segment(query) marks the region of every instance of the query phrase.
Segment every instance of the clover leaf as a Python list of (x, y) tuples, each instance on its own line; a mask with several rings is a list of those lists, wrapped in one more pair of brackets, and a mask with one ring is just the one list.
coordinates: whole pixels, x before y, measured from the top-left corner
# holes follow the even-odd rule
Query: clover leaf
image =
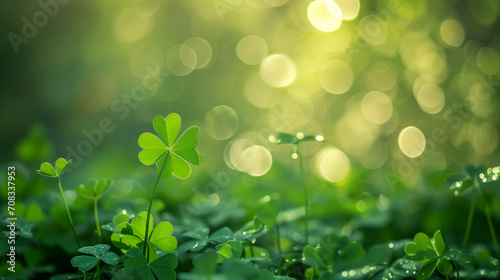
[(134, 247), (127, 251), (125, 256), (127, 257), (124, 262), (125, 269), (129, 274), (136, 273), (139, 277), (139, 279), (151, 280), (160, 279), (176, 279), (176, 273), (174, 269), (178, 266), (178, 261), (176, 255), (172, 253), (168, 253), (161, 256), (153, 261), (149, 263), (146, 258), (139, 249)]
[(421, 262), (422, 264), (417, 274), (417, 279), (421, 280), (429, 278), (437, 267), (442, 274), (447, 275), (452, 272), (453, 268), (452, 261), (460, 252), (457, 250), (449, 250), (448, 246), (445, 244), (440, 230), (437, 230), (432, 240), (424, 233), (417, 233), (414, 238), (414, 242), (408, 243), (405, 247), (406, 258), (417, 262)]
[(190, 231), (186, 232), (181, 236), (188, 237), (194, 239), (183, 243), (179, 249), (181, 252), (190, 251), (194, 252), (199, 251), (206, 247), (208, 243), (218, 244), (226, 242), (233, 239), (233, 233), (228, 227), (224, 227), (216, 231), (209, 236), (209, 231), (210, 231), (208, 227), (200, 227)]
[[(128, 221), (124, 221), (117, 225), (115, 228), (119, 233), (114, 232), (111, 237), (113, 244), (124, 252), (125, 252), (134, 247), (141, 248), (143, 247), (145, 233), (147, 212), (140, 212), (129, 224)], [(150, 217), (148, 230), (149, 250), (149, 260), (153, 261), (153, 260), (157, 259), (156, 251), (153, 245), (159, 249), (166, 252), (173, 252), (177, 246), (177, 240), (175, 237), (171, 236), (173, 232), (173, 227), (171, 223), (165, 221), (158, 224), (153, 229), (153, 218)]]
[(175, 113), (171, 113), (165, 118), (159, 115), (154, 118), (153, 123), (154, 128), (158, 136), (151, 133), (143, 133), (139, 136), (138, 143), (143, 150), (139, 152), (139, 159), (143, 164), (148, 165), (157, 164), (157, 168), (159, 173), (164, 165), (166, 165), (162, 176), (169, 177), (172, 175), (184, 179), (188, 177), (191, 172), (191, 168), (188, 162), (197, 166), (200, 161), (200, 156), (196, 149), (198, 142), (197, 136), (199, 127), (193, 126), (189, 128), (179, 137), (181, 125), (181, 117)]
[(63, 158), (59, 158), (58, 160), (57, 158), (55, 165), (55, 169), (50, 163), (46, 162), (42, 163), (39, 170), (35, 171), (41, 175), (49, 177), (59, 177), (66, 168), (72, 161), (71, 158), (68, 162), (67, 160)]
[(77, 250), (81, 253), (88, 254), (76, 256), (71, 259), (71, 263), (73, 267), (78, 268), (81, 272), (86, 272), (92, 269), (97, 266), (100, 260), (106, 263), (112, 265), (118, 264), (119, 257), (113, 252), (109, 252), (110, 246), (106, 244), (98, 244), (96, 245), (83, 247)]
[(97, 199), (101, 197), (104, 193), (114, 182), (114, 180), (110, 179), (103, 179), (105, 178), (97, 179), (93, 178), (82, 184), (75, 190), (79, 193), (79, 194), (87, 198), (92, 199)]

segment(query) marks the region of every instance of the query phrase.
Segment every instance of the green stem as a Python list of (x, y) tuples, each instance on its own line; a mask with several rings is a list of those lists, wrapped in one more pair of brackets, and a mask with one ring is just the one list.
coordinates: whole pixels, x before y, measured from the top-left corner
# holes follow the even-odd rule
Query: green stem
[(154, 198), (156, 193), (159, 182), (166, 165), (166, 163), (168, 159), (169, 153), (167, 153), (164, 162), (156, 180), (153, 190), (152, 196), (150, 202), (148, 209), (146, 221), (146, 227), (144, 240), (143, 251), (148, 262), (149, 264), (149, 254), (147, 251), (149, 250), (148, 241), (148, 235), (149, 227), (150, 215)]
[(279, 265), (278, 270), (281, 275), (282, 272), (283, 260), (283, 256), (282, 251), (280, 239), (281, 239), (280, 234), (280, 228), (278, 223), (276, 223), (277, 242), (277, 245), (280, 261)]
[(100, 280), (101, 279), (100, 270), (100, 259), (98, 259), (97, 263), (97, 267), (98, 279)]
[(86, 280), (86, 273), (84, 271), (84, 279), (82, 280)]
[(457, 275), (457, 279), (460, 280), (460, 276), (458, 268), (458, 266), (455, 261), (454, 259), (450, 260), (452, 261), (452, 264), (454, 268), (456, 271)]
[(496, 237), (496, 235), (488, 208), (485, 201), (483, 196), (480, 190), (478, 189), (480, 200), (485, 212), (485, 216), (486, 216), (489, 227), (490, 232), (494, 245), (497, 257), (498, 258), (500, 258), (500, 254)]
[(471, 229), (474, 213), (475, 209), (476, 197), (476, 189), (474, 189), (473, 196), (471, 202), (468, 219), (464, 239), (462, 244), (462, 248), (466, 248), (468, 241)]
[(96, 226), (99, 239), (99, 243), (102, 243), (102, 239), (100, 227), (98, 216), (98, 209), (97, 204), (98, 206), (97, 200), (98, 202), (98, 198), (94, 198), (94, 210)]
[(70, 224), (75, 238), (79, 248), (81, 247), (81, 245), (75, 230), (74, 226), (69, 209), (64, 194), (59, 177), (56, 177), (63, 201), (65, 206)]
[(308, 243), (308, 236), (309, 232), (308, 231), (309, 211), (309, 205), (308, 190), (304, 180), (303, 171), (303, 166), (302, 157), (297, 143), (297, 153), (299, 161), (299, 167), (300, 171), (299, 175), (300, 175), (303, 188), (304, 192), (304, 204), (305, 212), (304, 225), (305, 245), (309, 244)]

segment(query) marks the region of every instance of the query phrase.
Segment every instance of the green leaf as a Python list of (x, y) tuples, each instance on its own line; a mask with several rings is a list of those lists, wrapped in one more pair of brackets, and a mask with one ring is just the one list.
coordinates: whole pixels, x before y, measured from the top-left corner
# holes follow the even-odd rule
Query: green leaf
[(45, 163), (42, 163), (39, 170), (37, 170), (38, 173), (45, 176), (52, 177), (57, 177), (57, 174), (52, 165), (47, 162), (43, 162)]
[(185, 237), (189, 237), (194, 239), (203, 240), (207, 240), (208, 238), (208, 234), (210, 229), (207, 227), (199, 227), (194, 230), (186, 232), (181, 236)]
[(272, 138), (276, 144), (297, 144), (298, 142), (298, 140), (296, 136), (288, 133), (280, 132), (279, 132), (275, 138)]
[(200, 161), (200, 156), (195, 150), (198, 145), (198, 141), (197, 136), (199, 128), (195, 126), (192, 126), (185, 131), (179, 138), (179, 139), (171, 150), (187, 161), (193, 164), (198, 165)]
[(166, 254), (158, 258), (149, 264), (150, 268), (158, 279), (176, 279), (176, 274), (174, 270), (177, 266), (178, 264), (177, 257), (173, 254), (169, 253), (171, 254)]
[(259, 202), (256, 208), (256, 213), (262, 220), (265, 225), (269, 228), (273, 227), (276, 223), (276, 220), (280, 210), (281, 205), (281, 201), (280, 196), (276, 194), (272, 196), (266, 196), (259, 200)]
[(123, 222), (129, 222), (130, 218), (127, 214), (119, 213), (113, 217), (113, 224), (117, 225)]
[(69, 161), (65, 161), (67, 160), (63, 158), (58, 158), (56, 161), (55, 165), (55, 169), (56, 173), (58, 176), (61, 175), (66, 168), (72, 161), (71, 158)]
[(112, 185), (114, 181), (111, 179), (96, 179), (92, 178), (83, 184), (80, 185), (76, 190), (78, 193), (87, 198), (91, 199), (100, 198), (105, 191)]
[(93, 256), (83, 255), (81, 256), (76, 256), (71, 259), (71, 263), (73, 267), (77, 268), (83, 272), (86, 272), (94, 268), (97, 264), (97, 258)]
[(119, 257), (116, 253), (108, 251), (109, 252), (104, 252), (100, 258), (100, 259), (106, 263), (111, 265), (115, 265), (118, 264), (119, 258)]
[[(147, 212), (144, 211), (140, 213), (133, 219), (131, 224), (134, 231), (134, 235), (144, 238), (146, 229), (146, 222)], [(151, 214), (150, 216), (148, 230), (148, 236), (150, 235), (153, 229), (153, 218)]]
[(339, 259), (349, 264), (355, 264), (361, 262), (364, 258), (366, 254), (366, 253), (362, 246), (359, 242), (351, 241), (350, 241), (338, 251), (338, 255)]
[(241, 242), (236, 240), (231, 240), (226, 243), (221, 244), (217, 246), (216, 247), (217, 252), (226, 258), (240, 258), (243, 251), (243, 247)]
[(224, 243), (217, 246), (216, 247), (217, 253), (225, 257), (226, 259), (233, 258), (233, 252), (232, 252), (230, 244), (226, 243)]
[(433, 241), (434, 248), (439, 256), (443, 255), (446, 249), (446, 246), (442, 237), (441, 231), (439, 229), (434, 235), (434, 243)]
[(213, 241), (218, 243), (222, 243), (227, 241), (233, 239), (233, 232), (228, 227), (224, 227), (211, 234), (210, 237), (209, 236), (208, 241)]
[(96, 245), (83, 247), (77, 250), (81, 253), (83, 253), (96, 256), (97, 257), (101, 256), (102, 254), (110, 249), (110, 246), (106, 244), (98, 244)]
[(450, 261), (443, 259), (439, 259), (438, 264), (437, 262), (437, 267), (440, 272), (444, 275), (447, 275), (451, 273), (453, 269), (453, 267)]
[(147, 261), (145, 257), (142, 253), (138, 248), (134, 247), (127, 251), (125, 255), (127, 257), (124, 261), (124, 263), (125, 267), (133, 269), (137, 269), (139, 267), (143, 265), (147, 265)]
[(165, 120), (167, 133), (167, 139), (163, 139), (167, 141), (166, 145), (170, 148), (173, 146), (179, 134), (181, 125), (181, 118), (178, 114), (174, 113), (172, 113), (167, 116)]
[(436, 267), (438, 261), (436, 258), (435, 260), (431, 260), (424, 263), (421, 266), (417, 273), (417, 280), (424, 280), (430, 277), (433, 273)]
[(142, 133), (139, 137), (138, 142), (140, 147), (144, 148), (139, 154), (139, 158), (142, 163), (146, 165), (151, 165), (155, 163), (164, 155), (169, 151), (168, 147), (158, 137), (153, 134), (149, 133)]
[(308, 245), (304, 247), (303, 252), (303, 263), (312, 267), (326, 266), (327, 265), (323, 262), (322, 262), (318, 252), (314, 247)]
[(197, 256), (193, 258), (193, 265), (197, 271), (201, 274), (209, 276), (214, 274), (217, 266), (218, 254), (214, 251), (208, 251), (203, 254), (197, 255)]
[(149, 241), (161, 250), (166, 252), (170, 252), (174, 251), (177, 247), (177, 240), (174, 236), (170, 236), (173, 232), (173, 227), (171, 223), (167, 222), (160, 222), (154, 229), (150, 237)]

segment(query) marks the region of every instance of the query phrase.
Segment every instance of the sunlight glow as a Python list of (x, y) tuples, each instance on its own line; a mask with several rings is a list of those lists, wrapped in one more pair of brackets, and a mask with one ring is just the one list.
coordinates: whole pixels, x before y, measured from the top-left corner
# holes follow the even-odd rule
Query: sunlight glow
[(270, 86), (275, 88), (279, 88), (288, 86), (295, 80), (297, 72), (296, 67), (292, 60), (287, 56), (283, 54), (272, 54), (263, 60), (260, 66), (260, 74), (264, 82)]
[(393, 111), (393, 107), (391, 99), (384, 93), (378, 91), (374, 91), (365, 95), (361, 103), (361, 107), (363, 115), (371, 122), (377, 124), (383, 124), (387, 122), (391, 118)]
[(236, 112), (231, 108), (222, 104), (211, 109), (206, 113), (204, 121), (204, 129), (207, 134), (214, 139), (219, 140), (224, 140), (228, 139), (233, 136), (237, 129), (239, 121)]
[(443, 21), (443, 22), (440, 27), (440, 35), (444, 42), (450, 46), (454, 47), (458, 47), (462, 45), (464, 41), (465, 37), (465, 32), (463, 27), (458, 21), (451, 19), (450, 19)]
[(346, 63), (340, 60), (334, 60), (325, 65), (322, 69), (320, 73), (320, 83), (323, 88), (328, 92), (334, 94), (342, 94), (348, 91), (351, 87), (353, 83), (354, 79), (354, 75), (352, 70), (350, 66)]
[(337, 149), (332, 147), (328, 147), (321, 150), (316, 158), (316, 167), (320, 174), (327, 180), (333, 182), (338, 182), (344, 179), (349, 175), (350, 171), (350, 162), (347, 156), (341, 151)]
[(440, 87), (434, 84), (429, 83), (424, 85), (420, 88), (416, 94), (416, 98), (419, 105), (421, 109), (425, 112), (429, 114), (435, 114), (440, 112), (443, 108), (445, 104), (445, 97), (444, 93)]
[(341, 27), (342, 18), (342, 14), (341, 10), (338, 5), (334, 2), (330, 0), (315, 0), (308, 5), (307, 14), (309, 20), (312, 25), (317, 29), (324, 32), (331, 32), (336, 30)]
[(417, 128), (413, 126), (410, 126), (403, 129), (400, 133), (398, 139), (398, 143), (401, 150), (405, 155), (411, 158), (415, 158), (421, 155), (425, 148), (426, 144), (426, 140), (424, 134)]
[(245, 37), (239, 41), (236, 47), (236, 53), (239, 59), (243, 62), (249, 65), (254, 65), (258, 64), (267, 56), (268, 52), (268, 47), (266, 41), (262, 38), (258, 36), (254, 35), (250, 35)]

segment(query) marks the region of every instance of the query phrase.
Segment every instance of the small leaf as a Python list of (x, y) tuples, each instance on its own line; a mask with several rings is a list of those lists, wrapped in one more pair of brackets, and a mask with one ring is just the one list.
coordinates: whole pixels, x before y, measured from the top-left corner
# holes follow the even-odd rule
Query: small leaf
[(430, 277), (433, 273), (436, 267), (438, 261), (436, 260), (431, 260), (422, 264), (420, 268), (417, 273), (417, 280), (424, 280)]
[(158, 137), (153, 134), (149, 133), (142, 133), (138, 140), (139, 145), (144, 149), (139, 153), (139, 158), (141, 162), (145, 165), (151, 165), (155, 163), (169, 150), (165, 144)]
[(147, 265), (147, 260), (139, 249), (134, 247), (127, 251), (125, 255), (127, 258), (124, 262), (125, 267), (132, 268), (130, 269), (135, 269), (141, 266), (142, 265)]
[(92, 256), (84, 255), (80, 255), (82, 256), (76, 256), (71, 259), (71, 263), (73, 267), (77, 268), (83, 272), (86, 272), (94, 268), (97, 264), (97, 258)]
[(204, 275), (210, 275), (214, 274), (216, 269), (217, 265), (218, 254), (214, 251), (208, 251), (193, 258), (193, 265), (196, 269), (199, 272)]
[(169, 253), (171, 254), (166, 254), (162, 256), (150, 263), (150, 268), (158, 279), (176, 279), (176, 274), (174, 270), (177, 266), (178, 265), (178, 261), (176, 256), (177, 255)]
[(79, 252), (91, 255), (93, 255), (97, 257), (101, 256), (102, 254), (110, 249), (110, 246), (106, 244), (96, 244), (98, 245), (90, 246), (83, 247), (77, 250), (79, 251)]
[(107, 224), (101, 225), (101, 229), (115, 233), (120, 233), (120, 231), (116, 230), (113, 224), (109, 223)]
[(204, 240), (208, 239), (209, 228), (207, 227), (199, 227), (192, 231), (185, 232), (182, 236), (187, 237), (189, 237), (195, 239)]
[(174, 236), (170, 236), (173, 232), (173, 227), (171, 223), (165, 221), (158, 224), (154, 229), (150, 237), (149, 241), (161, 250), (167, 252), (173, 252), (177, 247), (177, 240)]
[(444, 275), (447, 275), (451, 273), (453, 269), (453, 267), (450, 261), (443, 259), (439, 259), (438, 264), (437, 262), (437, 267), (440, 272)]
[(43, 162), (45, 163), (42, 163), (39, 170), (37, 170), (38, 173), (45, 176), (52, 177), (57, 177), (56, 171), (54, 169), (52, 165), (47, 162)]
[(108, 251), (108, 252), (103, 253), (100, 259), (106, 263), (111, 265), (115, 265), (118, 264), (119, 257), (118, 256), (116, 253)]
[(167, 141), (166, 145), (170, 148), (173, 146), (179, 134), (181, 125), (181, 118), (178, 114), (174, 113), (170, 113), (172, 114), (167, 115), (165, 121), (167, 133), (167, 138), (169, 139), (163, 139)]
[(210, 237), (207, 239), (210, 241), (214, 241), (220, 243), (226, 242), (227, 241), (233, 239), (233, 232), (228, 227), (224, 227), (211, 234)]
[(115, 215), (113, 219), (113, 224), (117, 225), (123, 222), (129, 222), (130, 218), (127, 214), (120, 213), (116, 215)]
[(438, 230), (434, 235), (434, 240), (433, 244), (438, 256), (440, 256), (444, 253), (446, 249), (446, 245), (445, 244), (440, 230)]
[(67, 160), (63, 158), (60, 158), (56, 160), (55, 166), (55, 170), (57, 174), (57, 175), (61, 175), (66, 168), (72, 161), (71, 158), (69, 161), (65, 161)]

